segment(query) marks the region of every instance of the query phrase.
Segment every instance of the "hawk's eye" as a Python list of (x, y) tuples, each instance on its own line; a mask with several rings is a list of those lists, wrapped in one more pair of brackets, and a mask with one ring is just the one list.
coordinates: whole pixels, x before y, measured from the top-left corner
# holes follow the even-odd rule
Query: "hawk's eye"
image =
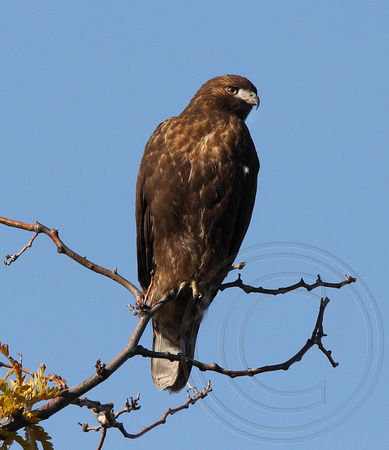
[(230, 86), (227, 88), (227, 92), (232, 95), (236, 95), (238, 92), (238, 88), (234, 86)]

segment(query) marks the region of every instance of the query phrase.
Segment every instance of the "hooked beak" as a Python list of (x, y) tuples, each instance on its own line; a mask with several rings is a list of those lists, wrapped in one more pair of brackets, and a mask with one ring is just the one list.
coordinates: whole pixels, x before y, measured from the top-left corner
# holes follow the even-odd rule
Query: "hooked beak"
[(259, 97), (255, 94), (252, 98), (252, 102), (253, 103), (249, 102), (257, 107), (255, 108), (258, 109), (260, 102), (260, 101)]
[(258, 109), (260, 102), (260, 100), (258, 96), (254, 91), (244, 90), (241, 89), (238, 93), (238, 95), (237, 96), (249, 104), (254, 106), (255, 104), (256, 108), (257, 109)]

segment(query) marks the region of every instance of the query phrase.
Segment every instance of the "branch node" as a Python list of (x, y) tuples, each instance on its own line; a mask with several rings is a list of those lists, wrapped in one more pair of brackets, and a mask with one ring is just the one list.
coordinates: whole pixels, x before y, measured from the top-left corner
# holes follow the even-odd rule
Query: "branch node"
[(129, 303), (128, 305), (127, 303), (127, 306), (130, 310), (134, 316), (138, 316), (139, 314), (137, 310)]
[(96, 370), (96, 374), (104, 378), (108, 377), (107, 376), (106, 369), (105, 371), (106, 365), (105, 363), (101, 364), (101, 362), (100, 358), (96, 361), (95, 366)]

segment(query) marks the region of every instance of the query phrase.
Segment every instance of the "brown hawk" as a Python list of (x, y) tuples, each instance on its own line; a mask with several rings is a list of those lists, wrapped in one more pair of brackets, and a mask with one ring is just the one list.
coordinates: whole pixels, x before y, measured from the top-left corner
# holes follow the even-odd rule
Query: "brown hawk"
[[(257, 154), (248, 129), (244, 122), (253, 106), (260, 106), (256, 87), (246, 78), (234, 74), (212, 78), (201, 87), (181, 114), (165, 121), (158, 126), (147, 143), (140, 166), (136, 189), (136, 210), (138, 277), (144, 291), (151, 286), (148, 296), (149, 306), (154, 305), (169, 292), (172, 299), (163, 306), (153, 318), (153, 351), (176, 353), (193, 358), (197, 334), (204, 312), (212, 301), (237, 254), (249, 224), (255, 199), (259, 166)], [(152, 377), (158, 388), (176, 392), (185, 386), (192, 366), (189, 362), (154, 358), (151, 362)]]

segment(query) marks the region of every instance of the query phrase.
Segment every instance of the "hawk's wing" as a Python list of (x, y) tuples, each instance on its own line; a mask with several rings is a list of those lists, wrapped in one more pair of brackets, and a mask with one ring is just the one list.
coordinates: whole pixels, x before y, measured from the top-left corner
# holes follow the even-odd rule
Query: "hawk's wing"
[(239, 143), (243, 156), (242, 160), (243, 162), (243, 179), (241, 183), (241, 191), (237, 215), (235, 224), (231, 234), (231, 240), (229, 253), (233, 259), (229, 262), (232, 263), (238, 252), (249, 225), (255, 201), (257, 186), (257, 177), (259, 169), (259, 162), (255, 147), (246, 124), (244, 124), (244, 130), (241, 134), (241, 138)]
[[(136, 188), (136, 198), (135, 209), (137, 233), (137, 248), (138, 276), (139, 282), (144, 290), (150, 285), (151, 279), (151, 275), (155, 268), (155, 264), (153, 252), (154, 235), (153, 234), (153, 219), (150, 208), (150, 199), (146, 198), (145, 191), (145, 184), (150, 181), (150, 169), (154, 171), (159, 164), (159, 153), (157, 150), (157, 146), (152, 138), (160, 134), (161, 124), (154, 132), (146, 146), (139, 170)], [(150, 147), (156, 147), (154, 151), (150, 151)]]

